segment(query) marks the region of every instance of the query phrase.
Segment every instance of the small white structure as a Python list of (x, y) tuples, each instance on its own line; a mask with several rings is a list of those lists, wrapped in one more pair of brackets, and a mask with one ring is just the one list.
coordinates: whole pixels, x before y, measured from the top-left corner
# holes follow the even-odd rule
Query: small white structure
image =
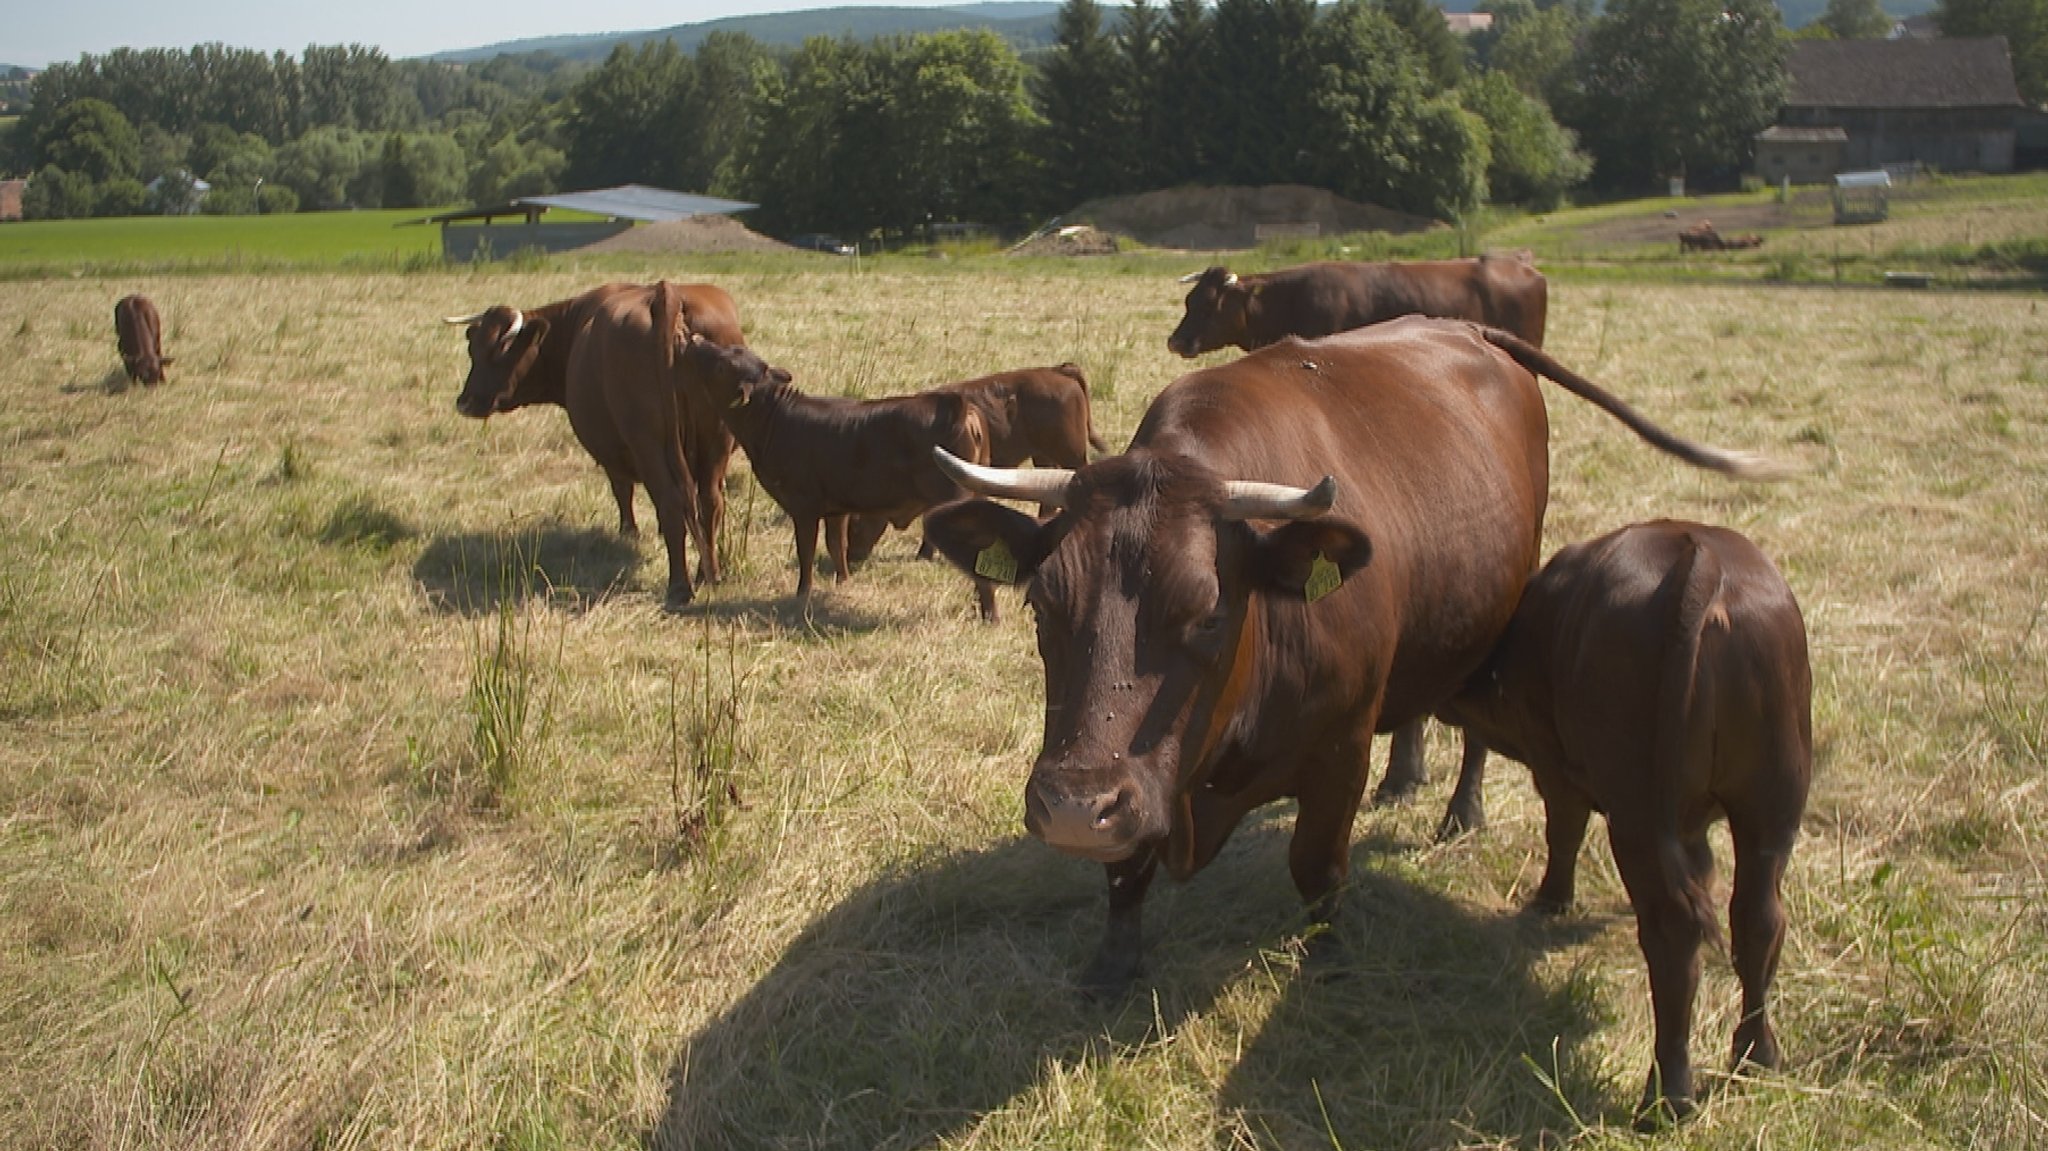
[(1888, 199), (1892, 181), (1890, 173), (1880, 169), (1871, 171), (1845, 172), (1836, 175), (1833, 193), (1834, 223), (1838, 225), (1882, 222), (1888, 218)]

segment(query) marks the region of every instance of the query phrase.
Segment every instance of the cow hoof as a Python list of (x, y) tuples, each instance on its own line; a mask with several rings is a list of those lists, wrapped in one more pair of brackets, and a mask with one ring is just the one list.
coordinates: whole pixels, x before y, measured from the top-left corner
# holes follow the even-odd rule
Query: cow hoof
[(1302, 944), (1303, 954), (1301, 968), (1302, 974), (1319, 982), (1334, 982), (1344, 979), (1349, 973), (1352, 950), (1335, 929), (1326, 923), (1312, 927)]
[(1449, 842), (1467, 834), (1482, 830), (1485, 824), (1483, 814), (1478, 816), (1447, 811), (1434, 834), (1434, 841), (1441, 844)]
[(1526, 904), (1527, 913), (1542, 918), (1557, 918), (1568, 914), (1571, 908), (1571, 899), (1559, 900), (1539, 893)]
[(671, 589), (664, 598), (663, 605), (663, 611), (670, 614), (679, 614), (684, 612), (695, 598), (691, 589)]
[(1076, 983), (1078, 989), (1086, 1000), (1099, 1003), (1115, 1002), (1127, 996), (1142, 971), (1142, 964), (1134, 957), (1104, 953), (1098, 955), (1078, 977)]
[(1691, 1118), (1696, 1112), (1696, 1106), (1690, 1098), (1669, 1096), (1647, 1101), (1638, 1110), (1633, 1122), (1634, 1131), (1643, 1134), (1652, 1134), (1669, 1129)]
[(1372, 807), (1377, 808), (1406, 805), (1415, 798), (1420, 785), (1413, 782), (1402, 784), (1383, 784), (1373, 792)]

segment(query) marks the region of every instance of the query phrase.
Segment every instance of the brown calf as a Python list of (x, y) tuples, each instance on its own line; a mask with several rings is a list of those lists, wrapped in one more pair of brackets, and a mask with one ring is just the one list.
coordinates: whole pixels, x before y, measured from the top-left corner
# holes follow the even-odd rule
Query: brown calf
[(173, 364), (175, 358), (163, 356), (161, 346), (161, 320), (155, 305), (147, 296), (132, 294), (121, 298), (115, 306), (114, 316), (118, 347), (127, 377), (146, 386), (164, 382), (166, 369)]
[[(1079, 366), (1068, 361), (1057, 366), (1004, 372), (941, 386), (931, 391), (956, 393), (966, 398), (980, 414), (988, 435), (988, 448), (991, 466), (1014, 467), (1030, 461), (1041, 467), (1079, 468), (1088, 461), (1089, 451), (1107, 452), (1107, 445), (1093, 429), (1087, 380)], [(865, 560), (889, 524), (886, 519), (861, 515), (848, 524), (848, 558), (856, 564)], [(920, 548), (919, 559), (931, 558), (933, 551), (928, 543)]]
[[(977, 461), (988, 458), (987, 433), (977, 409), (957, 392), (935, 391), (871, 400), (810, 396), (793, 387), (788, 371), (770, 366), (751, 351), (691, 337), (682, 358), (699, 379), (747, 455), (756, 479), (792, 520), (799, 568), (798, 599), (810, 596), (818, 533), (821, 521), (838, 583), (848, 578), (847, 518), (867, 514), (904, 527), (926, 510), (964, 495), (933, 460), (935, 446)], [(993, 585), (977, 578), (976, 595), (983, 618), (996, 619)]]
[(1655, 1058), (1637, 1120), (1646, 1129), (1693, 1111), (1689, 1034), (1700, 973), (1699, 944), (1721, 937), (1710, 892), (1714, 861), (1705, 833), (1715, 818), (1728, 818), (1735, 856), (1731, 921), (1734, 963), (1744, 996), (1734, 1040), (1733, 1062), (1776, 1067), (1781, 1053), (1766, 1007), (1786, 927), (1779, 889), (1803, 814), (1811, 772), (1810, 678), (1806, 633), (1794, 595), (1768, 559), (1746, 538), (1723, 529), (1659, 520), (1562, 549), (1529, 584), (1505, 633), (1488, 661), (1440, 716), (1481, 736), (1492, 749), (1529, 765), (1546, 808), (1548, 865), (1535, 897), (1538, 908), (1561, 911), (1573, 900), (1576, 860), (1591, 811), (1605, 812), (1614, 856), (1637, 920), (1639, 941), (1648, 965), (1655, 1022)]

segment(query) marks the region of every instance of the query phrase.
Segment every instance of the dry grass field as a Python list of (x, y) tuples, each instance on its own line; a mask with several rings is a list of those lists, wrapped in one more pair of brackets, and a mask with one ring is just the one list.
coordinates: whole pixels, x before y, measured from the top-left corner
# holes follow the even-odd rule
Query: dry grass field
[[(1041, 685), (1027, 614), (1009, 593), (1001, 626), (977, 623), (968, 584), (892, 535), (869, 566), (798, 611), (788, 522), (735, 466), (729, 580), (681, 618), (657, 610), (665, 570), (655, 536), (619, 541), (605, 484), (552, 409), (465, 422), (452, 409), (467, 361), (441, 315), (557, 299), (613, 272), (35, 280), (0, 289), (0, 1137), (8, 1148), (1370, 1148), (1642, 1146), (1626, 1125), (1650, 1057), (1647, 985), (1623, 895), (1595, 822), (1573, 916), (1539, 923), (1516, 913), (1542, 869), (1541, 812), (1523, 769), (1495, 760), (1486, 830), (1440, 847), (1429, 842), (1456, 749), (1439, 737), (1424, 799), (1358, 819), (1344, 970), (1301, 975), (1302, 916), (1285, 873), (1286, 807), (1250, 821), (1207, 872), (1153, 889), (1144, 990), (1105, 1007), (1071, 990), (1104, 912), (1100, 868), (1058, 856), (1021, 831), (1021, 786), (1037, 741)], [(1780, 563), (1804, 607), (1815, 653), (1817, 784), (1786, 891), (1792, 924), (1777, 991), (1784, 1074), (1706, 1084), (1702, 1114), (1655, 1144), (1723, 1148), (1986, 1148), (2048, 1145), (2048, 532), (2048, 320), (2041, 297), (1561, 283), (1553, 293), (1551, 350), (1683, 434), (1802, 461), (1807, 473), (1777, 487), (1742, 487), (1684, 470), (1554, 389), (1550, 545), (1666, 514), (1744, 530)], [(1180, 365), (1163, 350), (1181, 295), (1171, 279), (988, 261), (753, 264), (712, 276), (738, 298), (754, 345), (816, 392), (880, 395), (1009, 367), (1078, 360), (1093, 378), (1098, 426), (1119, 445)], [(157, 299), (177, 363), (163, 388), (120, 387), (109, 311), (132, 290)], [(1711, 955), (1693, 1041), (1702, 1068), (1723, 1068), (1737, 1001), (1726, 959)]]

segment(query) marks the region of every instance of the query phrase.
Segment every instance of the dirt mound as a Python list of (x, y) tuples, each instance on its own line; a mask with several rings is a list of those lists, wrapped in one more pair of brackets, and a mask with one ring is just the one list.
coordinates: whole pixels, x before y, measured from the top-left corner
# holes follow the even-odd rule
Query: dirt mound
[(1120, 243), (1115, 235), (1087, 225), (1070, 225), (1029, 239), (1011, 250), (1009, 254), (1023, 256), (1070, 257), (1113, 254), (1120, 250)]
[(795, 251), (789, 245), (752, 231), (731, 216), (708, 214), (680, 220), (639, 225), (619, 234), (578, 250), (589, 254), (628, 253), (652, 254), (765, 251)]
[(1297, 185), (1272, 185), (1260, 187), (1186, 187), (1089, 202), (1069, 214), (1068, 220), (1130, 237), (1152, 246), (1202, 250), (1249, 248), (1263, 240), (1285, 236), (1329, 236), (1353, 232), (1413, 233), (1447, 226), (1437, 221), (1345, 199), (1325, 190)]

